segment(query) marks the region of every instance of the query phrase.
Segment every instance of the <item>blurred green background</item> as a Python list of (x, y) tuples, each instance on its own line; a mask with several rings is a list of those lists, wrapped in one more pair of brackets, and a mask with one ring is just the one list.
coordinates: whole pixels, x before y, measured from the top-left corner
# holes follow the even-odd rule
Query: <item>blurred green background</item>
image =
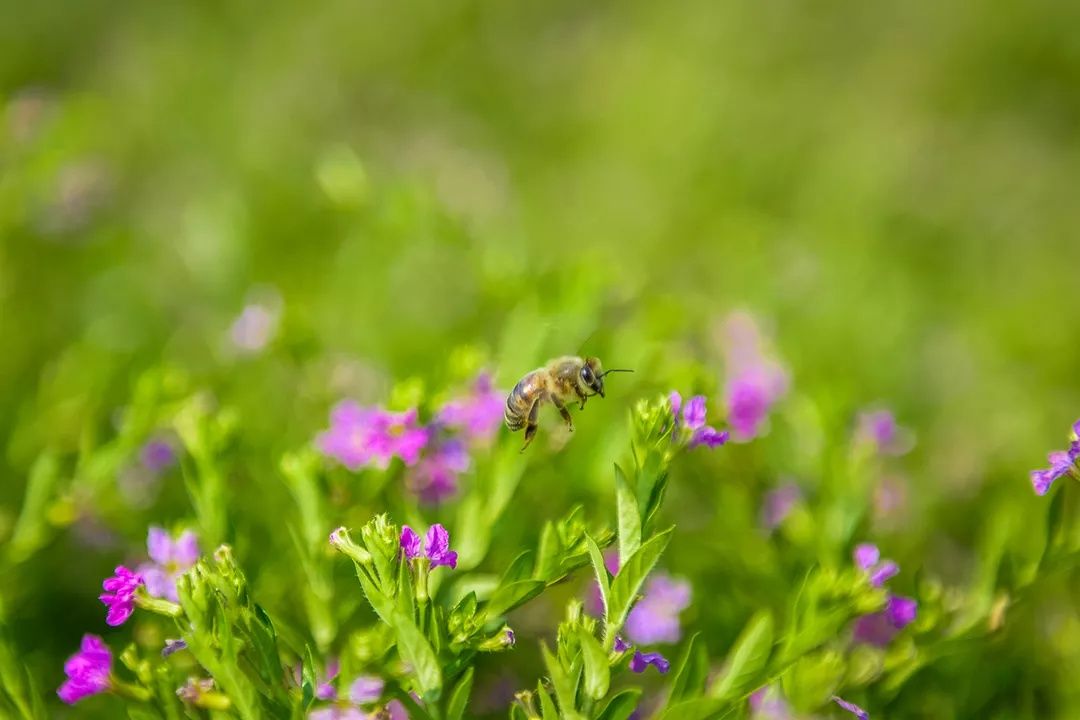
[[(508, 544), (533, 538), (542, 519), (603, 494), (633, 397), (674, 387), (715, 392), (722, 376), (716, 324), (732, 309), (749, 308), (765, 321), (796, 390), (770, 445), (741, 447), (688, 465), (695, 482), (673, 487), (667, 511), (681, 527), (666, 563), (711, 601), (688, 617), (725, 649), (767, 583), (773, 556), (746, 557), (755, 500), (778, 476), (826, 474), (828, 462), (794, 449), (805, 438), (842, 436), (859, 407), (884, 402), (919, 439), (901, 469), (910, 484), (911, 517), (878, 539), (902, 565), (960, 584), (971, 574), (989, 520), (1009, 512), (1007, 537), (1020, 544), (1039, 527), (1047, 500), (1033, 497), (1026, 473), (1061, 443), (1080, 406), (1080, 203), (1080, 4), (1011, 0), (980, 8), (948, 3), (581, 3), (375, 2), (263, 3), (5, 2), (0, 13), (0, 439), (0, 542), (12, 538), (33, 459), (49, 450), (70, 476), (77, 456), (107, 442), (143, 371), (172, 367), (178, 394), (203, 387), (238, 413), (229, 538), (278, 611), (288, 613), (287, 577), (258, 571), (288, 494), (275, 474), (278, 458), (325, 427), (328, 406), (346, 394), (377, 403), (404, 377), (438, 390), (487, 363), (503, 388), (552, 355), (586, 351), (639, 372), (611, 378), (609, 400), (590, 404), (565, 452), (538, 454), (520, 489)], [(103, 573), (142, 544), (146, 524), (190, 517), (182, 485), (172, 481), (150, 507), (133, 508), (112, 489), (61, 483), (31, 556), (10, 567), (2, 594), (4, 620), (49, 694), (83, 630), (104, 631), (95, 595)], [(1079, 709), (1080, 632), (1074, 571), (986, 653), (942, 660), (892, 698), (896, 717), (1063, 717)], [(241, 355), (227, 339), (244, 306), (261, 296), (280, 309), (280, 328), (265, 353)], [(87, 550), (90, 529), (110, 540)]]

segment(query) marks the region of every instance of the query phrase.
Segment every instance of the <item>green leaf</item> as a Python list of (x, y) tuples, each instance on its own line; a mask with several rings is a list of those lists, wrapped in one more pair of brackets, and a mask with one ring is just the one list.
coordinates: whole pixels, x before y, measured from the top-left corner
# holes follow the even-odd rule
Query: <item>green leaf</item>
[(438, 698), (442, 683), (441, 669), (436, 656), (430, 644), (411, 619), (399, 611), (395, 611), (393, 618), (393, 625), (396, 630), (399, 650), (403, 660), (411, 666), (417, 678), (425, 700), (434, 700)]
[(711, 697), (727, 700), (733, 700), (752, 688), (759, 680), (765, 669), (772, 651), (773, 639), (773, 622), (771, 614), (767, 611), (760, 611), (751, 618), (736, 641), (725, 663), (725, 671), (714, 683), (709, 693)]
[(596, 716), (596, 720), (627, 720), (637, 707), (641, 693), (640, 688), (629, 688), (614, 695)]
[(609, 576), (605, 566), (601, 551), (598, 545), (592, 537), (586, 534), (586, 540), (590, 558), (593, 566), (606, 616), (609, 608), (610, 584)]
[(654, 536), (640, 547), (636, 553), (628, 559), (624, 559), (621, 567), (611, 586), (610, 603), (607, 621), (613, 632), (622, 627), (630, 610), (645, 579), (655, 566), (670, 540), (672, 528)]
[(546, 643), (542, 642), (541, 647), (543, 658), (557, 698), (563, 717), (573, 714), (576, 708), (575, 700), (576, 692), (576, 678), (572, 678), (568, 675), (556, 656), (551, 653)]
[(554, 703), (549, 694), (540, 682), (537, 689), (537, 695), (540, 700), (540, 705), (542, 716), (542, 720), (560, 720), (559, 715)]
[(663, 713), (658, 716), (655, 720), (712, 720), (720, 716), (720, 712), (730, 705), (731, 701), (708, 698), (701, 698), (682, 702), (672, 705), (665, 709)]
[(447, 707), (446, 716), (446, 720), (461, 720), (466, 709), (471, 691), (474, 672), (473, 668), (469, 667), (465, 672), (452, 691)]
[(584, 662), (584, 686), (585, 694), (594, 700), (599, 700), (607, 695), (610, 684), (610, 670), (607, 654), (593, 634), (581, 628), (579, 635), (579, 641)]
[(309, 708), (313, 701), (316, 682), (315, 668), (311, 646), (306, 644), (305, 649), (305, 655), (302, 667), (302, 705), (304, 709)]
[(639, 549), (641, 542), (641, 514), (635, 494), (621, 468), (616, 463), (615, 468), (617, 515), (618, 527), (618, 546), (619, 556), (621, 560), (631, 557)]
[(532, 550), (525, 550), (518, 555), (511, 563), (504, 572), (499, 581), (499, 585), (508, 585), (518, 581), (524, 580), (530, 578), (532, 563)]
[(533, 577), (541, 580), (548, 581), (559, 572), (558, 571), (563, 550), (562, 544), (554, 525), (550, 520), (544, 526), (541, 532), (537, 559)]
[(488, 620), (498, 617), (523, 604), (537, 595), (544, 589), (545, 583), (540, 580), (523, 580), (497, 589), (487, 603), (484, 610), (485, 616)]
[(703, 643), (699, 642), (700, 633), (696, 633), (690, 639), (680, 659), (676, 665), (676, 669), (668, 699), (668, 705), (684, 700), (698, 697), (702, 694), (709, 670), (707, 653)]

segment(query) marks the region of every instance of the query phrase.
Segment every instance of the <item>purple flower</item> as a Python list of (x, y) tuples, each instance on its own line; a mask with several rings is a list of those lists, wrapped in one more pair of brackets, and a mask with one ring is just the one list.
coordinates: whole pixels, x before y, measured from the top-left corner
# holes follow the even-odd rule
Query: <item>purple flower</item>
[(516, 643), (516, 635), (512, 629), (507, 627), (504, 631), (505, 641), (505, 645), (509, 647), (513, 647)]
[(767, 493), (764, 499), (760, 514), (760, 524), (767, 532), (771, 532), (780, 526), (794, 508), (802, 500), (802, 492), (798, 486), (789, 482)]
[(912, 598), (890, 595), (887, 601), (886, 607), (883, 611), (860, 617), (856, 620), (853, 630), (853, 637), (856, 642), (881, 647), (887, 646), (899, 631), (915, 620), (917, 615), (917, 601)]
[(398, 457), (408, 466), (414, 465), (419, 459), (420, 453), (429, 442), (429, 430), (418, 425), (416, 409), (398, 413), (390, 412), (376, 408), (365, 408), (352, 401), (347, 400), (339, 403), (331, 410), (331, 427), (317, 437), (316, 444), (323, 453), (336, 459), (349, 469), (355, 472), (368, 464), (385, 470), (394, 456)]
[(338, 676), (340, 667), (337, 658), (328, 658), (326, 665), (326, 673), (324, 677), (318, 679), (315, 691), (315, 697), (321, 700), (334, 700), (337, 696), (337, 692), (334, 686), (334, 682)]
[(728, 420), (736, 440), (747, 441), (761, 434), (772, 406), (787, 393), (788, 377), (786, 372), (778, 363), (767, 356), (765, 348), (766, 343), (753, 317), (746, 312), (735, 312), (728, 316), (723, 325), (721, 332), (727, 375), (725, 386), (725, 402), (728, 414)]
[(750, 709), (753, 720), (790, 720), (791, 716), (789, 707), (776, 686), (767, 685), (760, 688), (749, 696)]
[(176, 461), (176, 452), (170, 443), (162, 439), (153, 439), (146, 442), (140, 450), (140, 460), (143, 466), (152, 473), (158, 473), (174, 465)]
[(883, 561), (880, 560), (880, 551), (875, 545), (868, 543), (858, 544), (853, 553), (854, 561), (858, 567), (869, 575), (871, 584), (875, 587), (882, 587), (886, 581), (898, 574), (899, 568), (895, 562), (887, 559)]
[(1075, 475), (1080, 473), (1076, 463), (1080, 457), (1080, 419), (1074, 425), (1070, 445), (1066, 451), (1051, 452), (1048, 457), (1050, 468), (1045, 470), (1037, 470), (1031, 471), (1030, 475), (1033, 488), (1036, 494), (1041, 496), (1047, 493), (1055, 481), (1071, 472)]
[(832, 700), (843, 709), (856, 716), (860, 720), (869, 720), (869, 713), (858, 706), (839, 697), (834, 695), (832, 696)]
[(729, 379), (725, 387), (725, 394), (728, 413), (728, 421), (732, 427), (736, 439), (744, 441), (755, 437), (762, 433), (764, 425), (772, 406), (782, 395), (773, 389), (777, 381), (760, 368), (751, 368)]
[(123, 566), (117, 566), (112, 576), (103, 581), (102, 586), (106, 592), (98, 597), (108, 608), (106, 622), (111, 626), (118, 626), (124, 623), (133, 612), (135, 594), (138, 587), (144, 584), (144, 580), (142, 576)]
[(176, 584), (179, 576), (192, 567), (199, 558), (199, 550), (197, 538), (194, 532), (187, 530), (183, 532), (174, 539), (167, 531), (159, 527), (151, 526), (148, 531), (147, 548), (151, 562), (141, 564), (137, 570), (143, 576), (148, 594), (153, 597), (164, 598), (178, 603)]
[(442, 524), (433, 524), (426, 535), (426, 553), (431, 562), (432, 568), (442, 565), (455, 569), (457, 562), (457, 553), (449, 549), (449, 534)]
[(182, 639), (166, 639), (164, 646), (161, 652), (161, 657), (167, 657), (188, 647), (186, 642)]
[(406, 525), (402, 528), (400, 539), (400, 544), (407, 560), (411, 560), (420, 556), (423, 550), (423, 545), (420, 537), (410, 526)]
[(495, 389), (490, 374), (484, 371), (476, 379), (471, 393), (464, 397), (451, 400), (444, 404), (437, 414), (436, 421), (441, 425), (460, 431), (470, 440), (484, 444), (489, 443), (502, 423), (505, 406), (505, 394)]
[(613, 648), (615, 652), (624, 652), (629, 649), (632, 645), (624, 640), (622, 637), (617, 635), (615, 638)]
[(704, 396), (698, 395), (691, 398), (683, 408), (681, 395), (676, 391), (672, 391), (669, 396), (669, 400), (674, 418), (676, 432), (682, 427), (690, 431), (690, 438), (687, 446), (691, 448), (701, 445), (711, 448), (721, 446), (727, 442), (730, 434), (726, 431), (719, 431), (710, 426), (706, 425), (706, 401)]
[(86, 697), (109, 690), (112, 657), (109, 649), (100, 636), (85, 634), (82, 639), (79, 651), (66, 661), (64, 668), (67, 679), (57, 691), (59, 698), (68, 705), (73, 704)]
[(439, 503), (454, 495), (458, 490), (457, 476), (469, 468), (471, 460), (464, 443), (460, 439), (452, 438), (440, 442), (420, 460), (410, 478), (410, 487), (423, 503), (430, 504)]
[(423, 552), (431, 562), (431, 567), (446, 566), (455, 569), (457, 562), (457, 553), (449, 549), (449, 535), (444, 526), (440, 524), (434, 524), (429, 528), (423, 543), (417, 533), (408, 526), (403, 526), (400, 540), (406, 559), (411, 560), (417, 558)]
[(662, 654), (656, 652), (644, 653), (637, 650), (631, 659), (629, 667), (635, 673), (643, 673), (649, 665), (653, 666), (662, 674), (666, 674), (670, 668), (670, 662), (664, 658)]
[(329, 706), (310, 711), (308, 715), (308, 720), (368, 720), (368, 714), (357, 708), (349, 706)]
[(675, 579), (665, 573), (658, 573), (648, 580), (643, 598), (634, 607), (626, 620), (625, 631), (628, 638), (636, 644), (643, 645), (678, 642), (681, 636), (681, 628), (678, 615), (691, 603), (691, 588), (688, 582)]
[(904, 432), (898, 425), (892, 412), (886, 409), (861, 411), (858, 416), (855, 437), (857, 442), (871, 446), (879, 453), (889, 455), (901, 455), (910, 450), (912, 443), (908, 433)]
[(885, 612), (891, 624), (898, 629), (901, 629), (915, 620), (917, 615), (917, 603), (916, 599), (893, 595), (889, 597)]
[(350, 686), (349, 695), (350, 701), (358, 705), (372, 703), (378, 700), (384, 689), (384, 681), (380, 678), (376, 676), (371, 676), (361, 675), (356, 678)]

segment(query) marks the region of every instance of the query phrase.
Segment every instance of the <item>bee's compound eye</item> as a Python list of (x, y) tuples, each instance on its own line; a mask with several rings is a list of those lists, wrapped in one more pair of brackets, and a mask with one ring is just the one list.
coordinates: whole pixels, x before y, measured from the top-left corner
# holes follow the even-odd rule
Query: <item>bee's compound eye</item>
[(582, 369), (580, 373), (582, 380), (587, 384), (591, 384), (594, 378), (593, 373), (590, 367), (586, 365)]

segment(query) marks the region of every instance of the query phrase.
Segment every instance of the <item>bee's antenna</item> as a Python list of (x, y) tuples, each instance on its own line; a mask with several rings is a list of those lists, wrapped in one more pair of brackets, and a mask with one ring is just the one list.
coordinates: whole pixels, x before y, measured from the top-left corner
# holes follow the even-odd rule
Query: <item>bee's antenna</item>
[(610, 373), (619, 372), (631, 372), (629, 373), (635, 372), (631, 369), (609, 369), (600, 374), (600, 377), (603, 377)]

